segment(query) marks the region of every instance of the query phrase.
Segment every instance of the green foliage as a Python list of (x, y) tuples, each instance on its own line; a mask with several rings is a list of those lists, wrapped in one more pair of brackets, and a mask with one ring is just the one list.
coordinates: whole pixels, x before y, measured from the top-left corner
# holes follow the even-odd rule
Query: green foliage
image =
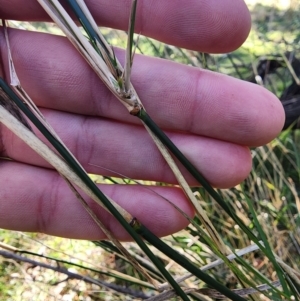
[[(300, 212), (300, 131), (284, 131), (279, 137), (269, 144), (252, 150), (253, 168), (249, 177), (241, 185), (220, 192), (226, 203), (232, 205), (235, 214), (263, 241), (271, 259), (270, 249), (274, 250), (284, 263), (299, 271), (300, 261)], [(220, 55), (212, 55), (181, 49), (155, 41), (145, 37), (140, 37), (137, 47), (138, 52), (220, 72), (246, 80), (251, 80), (256, 74), (256, 66), (263, 57), (271, 58), (283, 56), (286, 51), (298, 51), (300, 38), (299, 7), (282, 10), (276, 7), (258, 4), (253, 8), (254, 26), (247, 42), (238, 50), (233, 53)], [(49, 256), (87, 265), (87, 261), (103, 270), (108, 267), (141, 280), (146, 280), (108, 243), (97, 243), (102, 247), (94, 249), (90, 242), (72, 241), (32, 234), (28, 236), (2, 230), (1, 241), (18, 248), (45, 253)], [(297, 300), (292, 280), (272, 260), (268, 260), (260, 249), (236, 260), (238, 268), (256, 285), (266, 282), (271, 282), (281, 275), (285, 295), (281, 296), (275, 289), (266, 292), (265, 300), (292, 300), (292, 293)], [(224, 241), (230, 248), (235, 250), (244, 248), (250, 243), (244, 230), (202, 189), (194, 189), (196, 194)], [(207, 242), (199, 233), (200, 222), (196, 218), (186, 230), (163, 239), (177, 251), (184, 253), (187, 258), (198, 266), (204, 266), (216, 259)], [(105, 288), (101, 288), (102, 292), (95, 292), (95, 286), (71, 279), (63, 282), (65, 287), (57, 292), (57, 296), (62, 297), (69, 294), (76, 300), (132, 300), (133, 296), (113, 292)], [(9, 260), (2, 259), (0, 271), (0, 298), (13, 301), (19, 288), (29, 292), (32, 285), (23, 282), (22, 267)], [(75, 267), (84, 274), (125, 287), (151, 295), (153, 292), (147, 287), (117, 276), (112, 273), (99, 273)], [(41, 269), (34, 274), (29, 272), (31, 282), (42, 292), (49, 290), (54, 294), (54, 287), (59, 288), (60, 275)], [(279, 96), (292, 80), (292, 76), (284, 63), (276, 74), (269, 74), (265, 86)], [(209, 272), (217, 280), (231, 289), (242, 288), (231, 270), (225, 265), (219, 265)], [(125, 48), (126, 34), (115, 30), (104, 29), (105, 34), (110, 44)], [(161, 278), (149, 262), (145, 262), (142, 254), (135, 244), (126, 244), (140, 262), (160, 282)], [(168, 270), (172, 275), (180, 276), (186, 273), (176, 264), (157, 251), (156, 256), (160, 262), (170, 266)], [(33, 23), (36, 29), (44, 31), (58, 32), (57, 28), (41, 23)], [(194, 277), (187, 281), (201, 288), (205, 286)], [(121, 179), (105, 179), (106, 184), (110, 181), (120, 183)], [(39, 299), (48, 299), (47, 294), (40, 294)], [(36, 275), (44, 275), (43, 281), (38, 281)], [(23, 300), (31, 300), (32, 296), (23, 295)], [(127, 179), (126, 183), (135, 184)], [(19, 279), (12, 276), (18, 274)], [(72, 256), (65, 255), (72, 252)]]

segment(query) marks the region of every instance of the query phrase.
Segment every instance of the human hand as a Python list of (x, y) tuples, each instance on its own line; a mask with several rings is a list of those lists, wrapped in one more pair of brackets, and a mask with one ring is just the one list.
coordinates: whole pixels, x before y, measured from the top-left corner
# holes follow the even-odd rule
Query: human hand
[[(132, 82), (148, 112), (179, 148), (195, 165), (212, 185), (222, 188), (236, 185), (247, 176), (251, 168), (251, 155), (248, 147), (265, 144), (276, 136), (283, 126), (284, 114), (281, 104), (273, 94), (258, 86), (219, 74), (159, 59), (136, 55), (133, 68)], [(63, 140), (89, 173), (113, 175), (108, 169), (121, 173), (129, 177), (175, 183), (174, 177), (145, 130), (136, 118), (130, 115), (101, 82), (69, 42), (63, 37), (16, 30), (8, 30), (15, 66), (22, 85)], [(15, 230), (41, 232), (65, 237), (89, 239), (100, 239), (105, 237), (81, 206), (65, 182), (49, 165), (1, 124), (0, 127), (0, 153), (2, 157), (11, 157), (14, 161), (0, 160), (0, 227)], [(192, 0), (184, 7), (181, 0), (174, 1), (140, 2), (137, 14), (136, 31), (170, 44), (205, 52), (229, 52), (239, 47), (246, 38), (250, 28), (250, 17), (244, 2), (240, 0), (206, 1)], [(189, 223), (175, 208), (158, 195), (140, 186), (100, 185), (100, 189), (116, 201), (157, 235), (162, 236), (178, 231)], [(108, 1), (101, 0), (96, 2), (87, 1), (96, 19), (103, 26), (127, 29), (130, 0), (117, 6)], [(21, 0), (0, 1), (0, 17), (6, 19), (29, 20), (49, 20), (36, 0), (26, 0), (26, 7)], [(154, 191), (173, 202), (189, 215), (193, 215), (193, 208), (179, 189), (172, 187), (151, 187)], [(90, 205), (110, 230), (121, 240), (128, 239), (128, 235), (114, 218), (90, 200)], [(8, 74), (6, 63), (7, 53), (3, 30), (0, 30), (0, 44), (4, 73)], [(122, 60), (124, 53), (117, 49), (117, 56)], [(190, 185), (197, 184), (187, 175)]]

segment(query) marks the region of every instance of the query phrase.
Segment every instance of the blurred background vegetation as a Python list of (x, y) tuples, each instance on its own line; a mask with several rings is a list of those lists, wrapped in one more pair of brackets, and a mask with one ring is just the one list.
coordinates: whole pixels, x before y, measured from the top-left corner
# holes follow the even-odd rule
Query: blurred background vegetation
[[(181, 49), (152, 40), (141, 36), (137, 46), (137, 52), (223, 73), (265, 86), (279, 97), (282, 101), (288, 116), (285, 131), (276, 139), (265, 146), (252, 149), (253, 163), (253, 170), (245, 182), (231, 189), (221, 191), (226, 200), (232, 204), (240, 218), (250, 227), (254, 227), (253, 218), (248, 200), (250, 200), (259, 221), (271, 245), (279, 257), (287, 264), (299, 272), (300, 258), (300, 133), (298, 122), (300, 94), (299, 82), (300, 70), (300, 1), (252, 1), (247, 1), (252, 14), (253, 26), (248, 39), (242, 47), (233, 53), (214, 55)], [(132, 267), (113, 247), (109, 242), (103, 242), (97, 248), (93, 242), (72, 240), (48, 236), (44, 234), (34, 234), (0, 230), (0, 251), (8, 251), (13, 247), (18, 249), (19, 260), (0, 256), (0, 300), (137, 300), (149, 298), (154, 294), (141, 277)], [(227, 245), (234, 249), (241, 249), (247, 246), (247, 237), (200, 188), (195, 193)], [(192, 224), (187, 229), (164, 239), (179, 252), (184, 252), (190, 260), (202, 266), (216, 260), (215, 256), (199, 238), (199, 232)], [(244, 259), (271, 281), (275, 281), (277, 277), (271, 264), (257, 251), (250, 254)], [(238, 281), (225, 266), (221, 265), (211, 271), (216, 279), (233, 289), (239, 288)], [(59, 34), (59, 30), (54, 25), (42, 23), (11, 22), (10, 25), (28, 30), (35, 30)], [(126, 33), (119, 31), (103, 28), (102, 31), (113, 46), (126, 47)], [(141, 262), (151, 270), (151, 266), (134, 243), (127, 243), (126, 248)], [(170, 272), (178, 276), (185, 274), (177, 265), (165, 258), (161, 257)], [(127, 180), (109, 179), (94, 175), (95, 181), (111, 184)], [(271, 300), (271, 298), (257, 293), (257, 300)], [(201, 288), (203, 284), (193, 279), (187, 280)], [(215, 300), (204, 296), (196, 300)]]

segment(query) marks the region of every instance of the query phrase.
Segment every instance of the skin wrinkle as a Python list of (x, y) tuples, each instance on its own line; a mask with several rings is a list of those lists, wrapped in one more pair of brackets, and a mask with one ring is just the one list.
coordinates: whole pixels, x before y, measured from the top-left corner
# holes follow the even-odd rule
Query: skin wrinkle
[(88, 78), (91, 82), (91, 89), (89, 89), (89, 92), (86, 97), (86, 101), (92, 104), (92, 109), (95, 115), (98, 115), (101, 119), (101, 116), (104, 116), (105, 110), (108, 108), (104, 108), (103, 104), (105, 103), (104, 99), (106, 99), (110, 98), (112, 93), (110, 92), (108, 88), (103, 87), (102, 92), (99, 98), (99, 91), (98, 89), (99, 83), (100, 85), (98, 76), (94, 73)]
[[(66, 183), (57, 173), (53, 172), (52, 180), (51, 182), (51, 187), (49, 197), (46, 198), (44, 195), (40, 197), (41, 207), (41, 212), (38, 216), (38, 224), (39, 228), (38, 232), (46, 233), (50, 233), (56, 235), (55, 231), (57, 219), (57, 217), (61, 210), (59, 202), (61, 202), (64, 198), (63, 194), (61, 197), (62, 186), (68, 187)], [(67, 225), (65, 232), (69, 226)], [(43, 212), (44, 210), (44, 214), (40, 214)], [(75, 195), (74, 198), (75, 200)]]
[[(193, 129), (195, 128), (195, 124), (198, 118), (196, 118), (196, 112), (198, 115), (198, 107), (196, 99), (197, 100), (198, 99), (197, 95), (201, 94), (202, 76), (202, 72), (198, 72), (200, 73), (196, 73), (191, 81), (192, 82), (197, 83), (194, 85), (193, 92), (193, 97), (191, 97), (192, 100), (190, 106), (188, 106), (189, 110), (189, 116), (191, 116), (192, 117), (187, 119), (186, 129), (188, 133), (194, 133)], [(199, 98), (202, 99), (202, 97)], [(201, 119), (200, 122), (201, 124)]]
[[(70, 191), (63, 189), (66, 184), (62, 178), (57, 174), (51, 171), (43, 171), (41, 178), (40, 176), (41, 184), (38, 190), (24, 190), (24, 185), (21, 190), (15, 190), (16, 194), (10, 194), (9, 197), (13, 197), (18, 203), (22, 202), (23, 206), (17, 206), (21, 210), (14, 215), (17, 217), (24, 213), (24, 220), (20, 220), (19, 218), (13, 220), (15, 230), (20, 230), (20, 226), (22, 226), (24, 231), (37, 231), (54, 235), (62, 235), (62, 232), (56, 230), (58, 220), (57, 219), (62, 212), (66, 212), (66, 218), (78, 222), (78, 217), (82, 218), (84, 216), (93, 227), (93, 230), (98, 230), (94, 223), (85, 211), (79, 212), (81, 205), (77, 203), (75, 198)], [(35, 194), (38, 192), (39, 195), (37, 197), (40, 202), (38, 206), (28, 207), (22, 207), (29, 203), (32, 197), (31, 194)], [(63, 200), (71, 197), (75, 202), (69, 210), (65, 211), (61, 204)], [(35, 181), (28, 172), (26, 179), (27, 179), (27, 186), (31, 187), (31, 182)], [(48, 182), (57, 188), (57, 198), (52, 192), (52, 185), (48, 185)], [(72, 224), (67, 223), (63, 231), (77, 226)], [(45, 186), (45, 175), (50, 176), (51, 181), (47, 181), (45, 190), (41, 187)], [(21, 170), (24, 171), (25, 165), (21, 165)], [(33, 218), (28, 219), (29, 213)], [(99, 208), (96, 210), (100, 213)], [(8, 197), (6, 201), (10, 201)], [(98, 238), (101, 234), (97, 234)], [(111, 218), (110, 216), (107, 220)]]
[[(75, 158), (79, 159), (81, 164), (86, 165), (90, 162), (90, 158), (94, 157), (93, 156), (94, 150), (95, 144), (94, 146), (95, 139), (94, 137), (95, 133), (89, 130), (90, 123), (93, 121), (94, 117), (85, 116), (81, 116), (79, 121), (75, 123), (66, 122), (66, 126), (71, 134), (64, 135), (62, 131), (65, 128), (56, 129), (56, 133), (63, 139), (63, 141), (71, 151)], [(49, 110), (45, 116), (48, 121), (50, 116), (51, 119), (51, 113), (47, 116), (49, 114)], [(71, 114), (67, 114), (68, 119), (72, 117)], [(66, 120), (66, 116), (61, 118)], [(82, 153), (85, 153), (83, 158)], [(51, 122), (52, 125), (56, 123)], [(84, 148), (84, 151), (81, 150)], [(87, 141), (87, 143), (84, 142)]]
[[(206, 118), (213, 109), (214, 111), (214, 103), (209, 98), (214, 92), (216, 88), (209, 84), (208, 84), (203, 72), (200, 69), (200, 72), (195, 72), (194, 79), (195, 77), (194, 83), (196, 83), (194, 89), (195, 93), (194, 97), (191, 102), (192, 106), (189, 107), (189, 111), (187, 112), (188, 116), (192, 116), (189, 123), (188, 132), (192, 134), (199, 134), (205, 136), (206, 124), (210, 124), (205, 119), (201, 118), (201, 110), (202, 112), (204, 108), (207, 113), (202, 117)], [(200, 117), (196, 118), (196, 112)], [(199, 129), (199, 123), (195, 121), (199, 121), (201, 126)], [(200, 131), (202, 127), (204, 130)], [(197, 101), (201, 99), (201, 102)], [(202, 91), (206, 91), (205, 93)], [(212, 120), (211, 118), (208, 119)], [(208, 130), (209, 132), (209, 127)]]
[(36, 213), (36, 223), (35, 228), (41, 233), (47, 233), (51, 229), (51, 225), (52, 217), (56, 215), (57, 210), (58, 206), (58, 202), (60, 201), (59, 192), (61, 188), (62, 183), (57, 175), (54, 171), (50, 179), (49, 183), (51, 183), (50, 197), (47, 196), (41, 191), (39, 198), (39, 202), (37, 204)]
[[(125, 114), (129, 112), (123, 107), (123, 106), (116, 98), (106, 86), (102, 84), (102, 82), (99, 83), (99, 78), (96, 78), (95, 81), (98, 80), (98, 84), (97, 82), (91, 89), (93, 103), (95, 103), (95, 109), (94, 114), (99, 117), (106, 118), (107, 118), (106, 113), (110, 114), (110, 112), (114, 112), (115, 108), (114, 107), (115, 105), (122, 109), (125, 116), (130, 114)], [(117, 118), (113, 116), (108, 116), (109, 119), (114, 119), (118, 121), (118, 118)], [(97, 87), (101, 86), (101, 92), (100, 94)], [(99, 95), (101, 95), (101, 99), (99, 99)], [(130, 116), (128, 117), (132, 118), (134, 117)]]
[(8, 59), (6, 48), (6, 43), (3, 28), (1, 25), (0, 30), (0, 76), (5, 80), (7, 80), (8, 68)]
[[(6, 208), (10, 205), (14, 206), (14, 204), (20, 200), (22, 200), (21, 206), (16, 206), (14, 212), (18, 216), (24, 213), (26, 214), (31, 208), (28, 209), (27, 205), (28, 201), (33, 197), (34, 191), (30, 190), (23, 190), (23, 187), (26, 187), (26, 184), (30, 186), (32, 182), (32, 178), (24, 176), (23, 181), (23, 185), (20, 190), (16, 189), (15, 182), (19, 182), (18, 180), (20, 176), (19, 174), (16, 174), (14, 178), (14, 182), (13, 184), (9, 175), (9, 172), (5, 172), (6, 166), (13, 164), (9, 162), (3, 162), (1, 168), (0, 173), (1, 181), (4, 185), (0, 191), (0, 198), (3, 203), (3, 207), (1, 208), (0, 212), (7, 212)], [(5, 215), (1, 218), (2, 224), (4, 220), (4, 227), (6, 227), (7, 223), (12, 221), (9, 220), (7, 215)], [(15, 230), (20, 230), (17, 228), (12, 228)], [(5, 190), (3, 187), (7, 188), (5, 194)], [(19, 223), (24, 221), (18, 220)], [(32, 220), (30, 218), (30, 223)]]
[[(111, 9), (115, 14), (115, 16), (121, 18), (117, 21), (122, 25), (120, 25), (122, 29), (127, 30), (128, 24), (128, 19), (130, 11), (131, 4), (131, 0), (123, 0), (122, 4), (120, 6), (120, 2), (111, 3), (111, 1), (107, 0), (101, 1), (97, 0), (99, 1), (86, 1), (91, 3), (90, 7), (93, 12), (99, 12), (99, 16), (102, 12), (102, 17), (98, 18), (97, 22), (102, 25), (105, 26), (114, 28), (114, 19), (110, 14), (106, 14), (107, 9), (107, 5), (112, 5)], [(139, 15), (139, 9), (138, 7), (137, 15)], [(140, 22), (136, 19), (136, 23)], [(106, 24), (108, 25), (103, 25)]]
[[(84, 146), (85, 157), (82, 159), (84, 163), (81, 163), (85, 166), (89, 166), (93, 159), (99, 151), (99, 148), (98, 150), (92, 142), (92, 147), (86, 147)], [(90, 141), (96, 141), (97, 138), (95, 133), (90, 134), (88, 130), (87, 131), (87, 136), (90, 136)]]
[[(101, 208), (93, 201), (89, 199), (84, 197), (84, 198), (87, 202), (91, 210), (100, 218), (102, 222), (104, 222), (106, 229), (112, 233), (119, 232), (119, 230), (115, 229), (119, 226), (116, 226), (116, 222), (113, 218), (108, 212)], [(91, 218), (87, 212), (84, 212), (84, 215), (80, 216), (80, 223), (88, 224), (87, 228), (89, 233), (96, 236), (101, 236), (101, 239), (107, 239), (107, 237), (103, 232), (98, 226), (95, 221)], [(124, 234), (126, 235), (125, 231)], [(101, 215), (100, 213), (101, 210)]]
[[(149, 9), (148, 8), (154, 7), (157, 2), (156, 0), (148, 0), (147, 3), (147, 5), (145, 5), (145, 1), (138, 1), (137, 4), (137, 10), (136, 15), (138, 14), (140, 15), (142, 20), (146, 20), (142, 22), (140, 22), (139, 19), (135, 21), (139, 22), (138, 23), (138, 30), (136, 30), (136, 33), (139, 34), (144, 35), (144, 28), (147, 27), (151, 28), (151, 25), (152, 24), (158, 22), (157, 19), (157, 14)], [(151, 23), (150, 25), (148, 25), (149, 21)]]
[[(112, 156), (114, 151), (113, 150), (109, 145), (107, 147), (107, 141), (104, 141), (104, 143), (102, 143), (103, 141), (100, 137), (101, 133), (99, 133), (93, 132), (89, 130), (89, 126), (85, 125), (88, 124), (89, 118), (85, 118), (86, 121), (84, 125), (86, 135), (82, 135), (79, 130), (78, 133), (78, 139), (77, 143), (82, 149), (82, 145), (85, 148), (84, 153), (84, 157), (82, 157), (82, 152), (79, 152), (76, 157), (77, 158), (81, 158), (81, 163), (85, 166), (87, 170), (92, 170), (93, 168), (94, 167), (90, 164), (96, 164), (97, 166), (97, 162), (94, 162), (97, 157), (101, 154), (101, 157), (105, 156), (104, 152), (109, 152)], [(100, 145), (104, 144), (105, 149), (98, 148), (97, 145), (96, 141), (99, 141)], [(105, 175), (106, 171), (102, 169), (101, 172)], [(93, 123), (97, 122), (97, 119), (92, 119)], [(95, 173), (99, 173), (99, 169), (97, 168)], [(116, 153), (116, 158), (118, 158), (119, 153)], [(101, 127), (96, 127), (100, 130), (101, 132)], [(101, 162), (102, 165), (105, 162)], [(86, 139), (81, 139), (84, 137)], [(84, 141), (88, 141), (87, 143)]]
[(84, 158), (81, 158), (89, 161), (88, 162), (90, 162), (92, 156), (94, 145), (93, 141), (96, 141), (93, 139), (89, 139), (92, 136), (88, 129), (89, 118), (88, 116), (84, 116), (81, 121), (80, 124), (81, 125), (77, 124), (77, 127), (80, 128), (80, 131), (76, 129), (76, 131), (71, 131), (75, 134), (75, 138), (76, 137), (74, 142), (72, 142), (74, 150), (75, 150), (73, 154), (74, 154), (75, 158), (79, 158), (81, 153), (83, 152), (79, 150), (81, 149), (83, 144), (81, 141), (82, 137), (86, 137), (91, 141), (91, 143), (92, 147), (90, 147), (88, 153), (86, 147), (84, 153), (85, 154)]
[[(164, 207), (160, 210), (156, 210), (155, 206), (148, 206), (150, 205), (149, 201), (147, 204), (147, 208), (143, 209), (141, 207), (137, 215), (140, 220), (146, 212), (151, 218), (145, 226), (150, 227), (153, 223), (154, 231), (157, 232), (161, 229), (159, 228), (166, 228), (170, 225), (170, 221), (176, 221), (181, 219), (186, 220), (182, 214), (176, 210), (169, 210), (174, 207), (169, 202), (176, 204), (179, 204), (176, 200), (180, 195), (182, 198), (186, 198), (182, 190), (176, 187), (174, 190), (176, 191), (176, 196), (175, 194), (161, 195), (155, 193), (151, 191), (152, 188), (150, 187), (150, 197), (158, 198), (158, 202), (163, 203)], [(190, 212), (193, 212), (193, 206), (189, 203), (190, 209), (189, 207)], [(186, 214), (191, 217), (190, 213), (186, 209)], [(144, 189), (141, 185), (140, 190)]]
[[(160, 170), (161, 174), (163, 178), (168, 180), (170, 177), (170, 172), (172, 176), (172, 172), (170, 167), (166, 161), (162, 156), (161, 154), (161, 158), (160, 162), (161, 161), (157, 169)], [(176, 160), (176, 162), (178, 163), (178, 167), (180, 163)], [(175, 183), (177, 184), (177, 182), (175, 179)]]
[[(104, 234), (97, 226), (94, 221), (84, 209), (75, 196), (74, 196), (71, 191), (66, 195), (61, 197), (61, 199), (67, 200), (67, 208), (68, 212), (65, 214), (65, 208), (61, 206), (59, 207), (59, 211), (52, 224), (54, 226), (48, 229), (48, 233), (50, 230), (52, 235), (56, 235), (63, 236), (62, 232), (57, 230), (56, 224), (59, 222), (58, 217), (62, 215), (65, 215), (65, 217), (68, 221), (65, 225), (63, 231), (71, 233), (75, 227), (77, 231), (76, 236), (80, 239), (88, 237), (89, 238), (103, 239)], [(83, 193), (81, 194), (90, 207), (99, 217), (105, 224), (108, 224), (112, 218), (112, 217), (92, 200)], [(63, 181), (64, 185), (68, 185)], [(82, 225), (85, 225), (83, 230)], [(116, 230), (114, 228), (113, 232)]]
[[(87, 199), (89, 205), (91, 209), (95, 212), (97, 216), (101, 217), (101, 221), (105, 221), (105, 226), (107, 230), (113, 233), (119, 233), (117, 234), (121, 236), (120, 237), (124, 236), (128, 236), (127, 232), (126, 232), (118, 221), (105, 210), (98, 206), (94, 201)], [(118, 202), (119, 204), (118, 200), (120, 200), (119, 192), (118, 190), (120, 186), (113, 185), (109, 185), (109, 187), (106, 185), (106, 188), (110, 188), (108, 190), (108, 191), (102, 189), (105, 185), (104, 183), (100, 189), (112, 199)], [(94, 232), (101, 233), (102, 236), (106, 235), (96, 226), (96, 225), (94, 221), (89, 218), (91, 222), (91, 227)], [(122, 196), (123, 200), (127, 198), (127, 194), (123, 192)], [(126, 206), (122, 205), (122, 207), (126, 209), (128, 212), (131, 211), (125, 208)], [(100, 213), (101, 210), (101, 215)]]
[(5, 145), (3, 139), (4, 135), (3, 134), (3, 130), (4, 126), (1, 122), (0, 124), (0, 157), (5, 155), (6, 151), (5, 149)]
[[(2, 125), (2, 133), (1, 133), (3, 136), (1, 138), (4, 144), (3, 151), (3, 155), (11, 158), (10, 153), (9, 155), (9, 150), (14, 148), (14, 138), (15, 136), (13, 132), (12, 132), (6, 127)], [(7, 141), (10, 141), (10, 145), (8, 145)], [(6, 134), (3, 134), (4, 133)]]
[[(106, 213), (110, 215), (110, 218), (108, 219), (109, 223), (106, 223), (106, 226), (109, 231), (113, 233), (114, 231), (116, 220), (108, 213)], [(110, 190), (109, 193), (109, 197), (113, 200), (118, 200), (118, 195), (117, 186), (113, 185)], [(118, 232), (120, 231), (124, 231), (125, 234), (125, 231), (121, 225), (117, 222), (118, 225), (120, 229)], [(125, 210), (127, 209), (123, 207)]]

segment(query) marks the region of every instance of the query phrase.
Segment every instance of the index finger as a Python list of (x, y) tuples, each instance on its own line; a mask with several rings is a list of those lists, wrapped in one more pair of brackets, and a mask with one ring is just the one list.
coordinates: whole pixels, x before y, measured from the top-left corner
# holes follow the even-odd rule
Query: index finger
[[(213, 53), (228, 52), (234, 50), (240, 46), (247, 37), (251, 24), (250, 14), (243, 0), (190, 0), (188, 1), (176, 0), (170, 1), (138, 1), (137, 15), (136, 20), (136, 32), (173, 45), (200, 51)], [(99, 1), (85, 0), (99, 26), (100, 25), (118, 29), (127, 30), (131, 0), (120, 0), (115, 3), (109, 0), (97, 0)], [(8, 1), (4, 0), (0, 0), (0, 18), (5, 19), (9, 19), (31, 21), (43, 21), (50, 19), (36, 0), (12, 0)]]

